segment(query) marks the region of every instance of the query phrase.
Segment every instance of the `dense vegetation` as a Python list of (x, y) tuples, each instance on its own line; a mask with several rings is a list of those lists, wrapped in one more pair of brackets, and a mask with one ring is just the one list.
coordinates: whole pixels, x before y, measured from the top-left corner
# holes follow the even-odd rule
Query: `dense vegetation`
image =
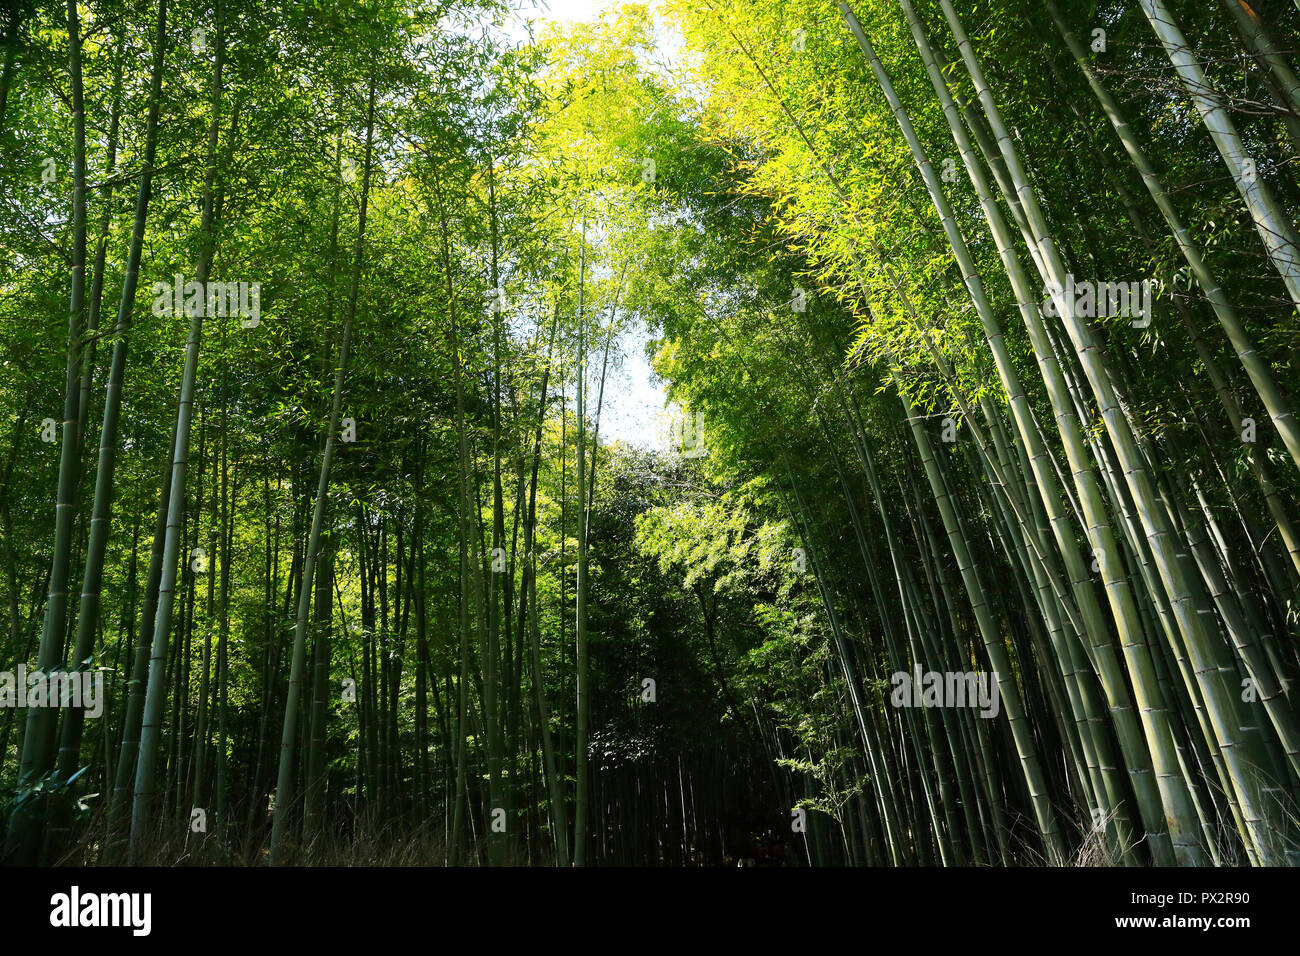
[[(0, 581), (9, 623), (0, 642), (0, 766), (4, 858), (11, 863), (709, 864), (767, 852), (803, 864), (1300, 863), (1300, 428), (1294, 416), (1300, 354), (1300, 82), (1295, 75), (1300, 19), (1289, 0), (1181, 4), (1071, 0), (667, 0), (510, 40), (496, 0), (12, 0), (0, 24)], [(668, 452), (609, 440), (608, 414), (622, 353), (648, 328), (653, 366), (684, 413)], [(987, 676), (993, 706), (901, 706), (898, 675)], [(95, 674), (103, 710), (19, 704), (21, 674)]]

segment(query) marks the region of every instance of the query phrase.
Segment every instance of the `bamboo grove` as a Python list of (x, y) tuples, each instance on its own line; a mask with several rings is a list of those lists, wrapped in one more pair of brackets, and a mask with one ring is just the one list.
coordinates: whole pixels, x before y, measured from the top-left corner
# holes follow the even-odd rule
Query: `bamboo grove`
[[(0, 641), (0, 795), (4, 861), (11, 864), (699, 865), (743, 862), (759, 832), (794, 865), (1294, 865), (1300, 862), (1300, 430), (1295, 417), (1300, 349), (1300, 6), (1287, 1), (671, 0), (513, 33), (508, 7), (465, 0), (15, 0), (0, 21), (0, 577), (9, 625)], [(642, 348), (680, 413), (666, 449), (626, 440), (627, 373)], [(921, 696), (925, 674), (968, 679), (982, 706)], [(85, 688), (84, 706), (59, 706), (35, 688)]]

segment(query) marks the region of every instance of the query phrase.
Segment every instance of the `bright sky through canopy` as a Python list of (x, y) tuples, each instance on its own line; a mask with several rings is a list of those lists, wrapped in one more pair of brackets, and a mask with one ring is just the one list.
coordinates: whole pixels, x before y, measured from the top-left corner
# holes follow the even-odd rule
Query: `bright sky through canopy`
[[(623, 333), (618, 342), (619, 358), (617, 365), (612, 361), (606, 382), (600, 429), (602, 441), (617, 441), (643, 448), (665, 450), (669, 445), (667, 416), (681, 414), (676, 402), (666, 408), (666, 389), (652, 371), (645, 350), (648, 334), (642, 325)], [(537, 33), (548, 23), (591, 23), (597, 21), (602, 13), (616, 6), (619, 0), (529, 0), (518, 5), (506, 33), (515, 42), (527, 42), (527, 21), (533, 21)], [(667, 24), (656, 14), (656, 37), (661, 43), (661, 52), (670, 64), (680, 46), (680, 37), (673, 33), (669, 36)], [(598, 377), (591, 385), (598, 388)]]

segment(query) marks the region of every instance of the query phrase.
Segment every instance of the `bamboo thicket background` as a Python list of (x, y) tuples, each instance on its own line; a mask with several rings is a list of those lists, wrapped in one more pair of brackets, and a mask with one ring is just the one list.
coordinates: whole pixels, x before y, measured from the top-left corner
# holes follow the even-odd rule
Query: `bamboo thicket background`
[[(709, 864), (752, 857), (756, 842), (807, 865), (1293, 865), (1300, 861), (1300, 426), (1294, 417), (1300, 351), (1299, 6), (1290, 0), (1100, 3), (1065, 0), (670, 0), (525, 32), (493, 1), (14, 0), (0, 18), (0, 584), (7, 616), (0, 670), (95, 672), (105, 709), (0, 707), (3, 854), (9, 863)], [(672, 448), (630, 441), (628, 372), (642, 347), (680, 411)], [(896, 706), (892, 675), (919, 670), (996, 679), (999, 708)], [(1150, 310), (1121, 310), (1116, 284), (1150, 289)], [(240, 308), (213, 308), (217, 288), (243, 289)]]

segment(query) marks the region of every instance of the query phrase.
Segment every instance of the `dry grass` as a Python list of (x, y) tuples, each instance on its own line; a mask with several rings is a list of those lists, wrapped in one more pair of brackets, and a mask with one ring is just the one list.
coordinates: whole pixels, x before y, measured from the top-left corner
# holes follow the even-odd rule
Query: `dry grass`
[[(345, 828), (328, 829), (306, 845), (292, 843), (287, 847), (288, 865), (339, 867), (425, 867), (446, 865), (445, 821), (438, 817), (414, 826), (407, 820), (358, 817)], [(229, 834), (191, 832), (188, 818), (174, 820), (161, 827), (139, 846), (138, 864), (159, 867), (264, 866), (269, 862), (269, 817), (250, 828), (240, 819)], [(1047, 856), (1024, 835), (1013, 841), (1011, 866), (1048, 867), (1123, 867), (1125, 853), (1138, 845), (1119, 846), (1107, 831), (1109, 817), (1098, 826), (1080, 829), (1070, 852)], [(57, 866), (96, 866), (106, 861), (104, 849), (105, 822), (102, 811), (80, 824), (81, 842), (60, 855)], [(1300, 866), (1300, 848), (1282, 832), (1273, 832), (1274, 843), (1265, 848), (1267, 865)], [(1248, 865), (1236, 833), (1226, 824), (1217, 835), (1218, 865)], [(1279, 795), (1282, 810), (1290, 825), (1281, 829), (1300, 833), (1300, 810)], [(478, 866), (483, 858), (471, 847), (462, 854), (461, 865)], [(527, 866), (530, 860), (518, 854), (508, 865)], [(549, 854), (531, 861), (530, 865), (550, 866)]]
[[(422, 867), (446, 865), (446, 845), (441, 817), (413, 826), (408, 821), (360, 818), (345, 830), (326, 830), (308, 844), (292, 842), (286, 846), (287, 865), (337, 867)], [(139, 845), (137, 864), (160, 867), (223, 866), (229, 867), (264, 866), (269, 863), (269, 824), (249, 830), (240, 823), (229, 837), (214, 833), (191, 833), (188, 817), (166, 824)], [(101, 814), (84, 824), (82, 843), (67, 850), (57, 862), (62, 866), (95, 866), (105, 861), (105, 825)], [(481, 859), (471, 848), (462, 854), (461, 865), (477, 866)], [(511, 865), (527, 865), (527, 860), (517, 858)]]

